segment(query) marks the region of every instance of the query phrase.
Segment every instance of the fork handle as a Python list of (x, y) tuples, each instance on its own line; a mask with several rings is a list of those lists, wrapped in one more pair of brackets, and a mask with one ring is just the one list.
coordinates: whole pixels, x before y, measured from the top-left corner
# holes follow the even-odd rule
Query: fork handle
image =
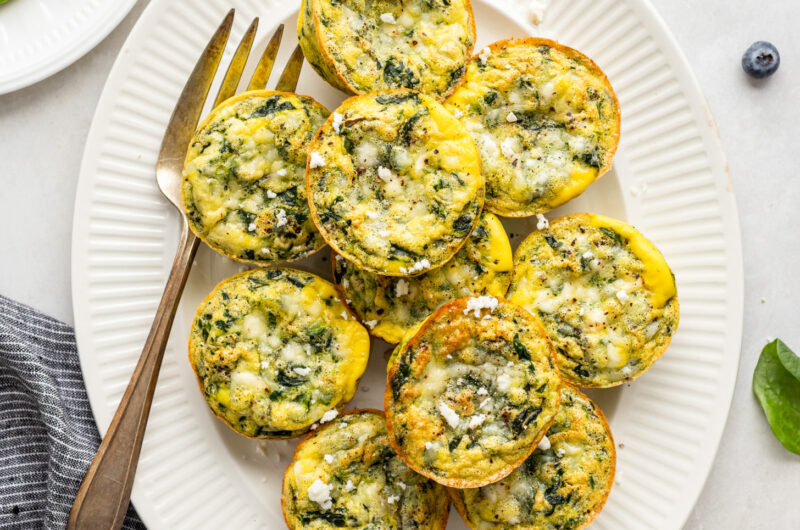
[(199, 242), (198, 238), (189, 230), (187, 222), (183, 220), (179, 247), (156, 314), (140, 358), (105, 436), (84, 478), (72, 507), (67, 525), (68, 529), (97, 529), (102, 530), (119, 529), (125, 518), (146, 425), (161, 363), (180, 297), (185, 285)]

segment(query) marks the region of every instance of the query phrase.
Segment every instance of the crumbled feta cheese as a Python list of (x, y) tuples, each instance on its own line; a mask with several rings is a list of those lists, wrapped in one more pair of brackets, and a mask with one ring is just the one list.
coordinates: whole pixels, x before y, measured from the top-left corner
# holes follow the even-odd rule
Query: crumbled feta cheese
[(332, 502), (330, 494), (332, 487), (319, 479), (316, 479), (308, 488), (307, 493), (310, 500), (317, 503), (323, 510), (329, 510), (332, 506)]
[(541, 440), (537, 446), (537, 450), (538, 449), (545, 451), (550, 449), (551, 448), (551, 444), (547, 436), (544, 436)]
[(645, 194), (647, 190), (647, 183), (643, 183), (638, 186), (631, 186), (629, 189), (630, 194), (635, 197)]
[(628, 293), (623, 290), (621, 290), (616, 293), (616, 296), (620, 303), (624, 304), (629, 300), (629, 296)]
[(267, 369), (269, 366), (269, 361), (261, 361), (260, 365), (262, 369)]
[(283, 177), (281, 176), (286, 176), (287, 172), (288, 171), (284, 168), (282, 168), (277, 171), (277, 175)]
[(480, 396), (484, 395), (488, 395), (488, 390), (484, 387), (482, 387), (477, 390), (476, 394)]
[(460, 118), (463, 116), (463, 112), (461, 110), (457, 109), (456, 108), (453, 112), (453, 116), (456, 118)]
[(248, 231), (255, 231), (256, 229), (256, 224), (251, 222), (248, 226)]
[(324, 167), (326, 165), (326, 161), (317, 151), (312, 151), (310, 154), (310, 158), (309, 167), (312, 169), (320, 167)]
[(426, 450), (430, 450), (432, 448), (433, 444), (430, 442), (426, 442), (425, 444), (425, 448)]
[(335, 112), (333, 114), (332, 126), (336, 133), (340, 133), (340, 128), (342, 124), (343, 120), (343, 116), (341, 113)]
[(378, 233), (379, 236), (384, 238), (388, 237), (391, 233), (389, 230), (380, 230)]
[(405, 280), (401, 278), (398, 281), (395, 287), (395, 293), (397, 297), (401, 297), (409, 294), (409, 283)]
[(565, 449), (561, 448), (556, 449), (556, 453), (559, 458), (563, 457), (565, 453)]
[(485, 399), (480, 403), (478, 408), (481, 409), (482, 409), (490, 403), (491, 399), (491, 398), (486, 397), (488, 398)]
[(336, 256), (335, 254), (335, 260), (337, 261), (341, 261), (343, 259), (342, 256), (337, 254)]
[(532, 24), (536, 25), (540, 25), (543, 21), (547, 4), (550, 0), (533, 0), (530, 6), (530, 20)]
[(311, 371), (311, 369), (306, 367), (295, 367), (293, 371), (299, 375), (304, 376), (308, 375)]
[(485, 66), (487, 63), (488, 59), (491, 54), (491, 50), (487, 47), (484, 47), (481, 51), (479, 55), (479, 59), (481, 64)]
[(511, 384), (511, 379), (509, 375), (504, 373), (496, 378), (497, 386), (500, 391), (504, 392), (508, 390)]
[(277, 220), (276, 227), (280, 227), (287, 224), (288, 220), (287, 221), (286, 211), (283, 209), (279, 209), (277, 213)]
[(380, 15), (380, 20), (385, 23), (390, 24), (395, 24), (396, 22), (394, 15), (391, 13), (384, 13)]
[(537, 219), (537, 229), (539, 230), (543, 230), (549, 228), (549, 222), (543, 214), (538, 214), (536, 215)]
[(325, 454), (324, 456), (324, 460), (329, 464), (331, 464), (332, 463), (334, 459), (333, 455), (329, 454)]
[(412, 267), (407, 269), (401, 268), (401, 271), (405, 273), (413, 273), (418, 272), (430, 267), (430, 263), (428, 259), (424, 259), (414, 263)]
[(399, 496), (389, 496), (387, 499), (387, 503), (389, 504), (393, 504), (397, 502), (400, 498)]
[(377, 325), (378, 321), (376, 320), (370, 320), (363, 323), (371, 329), (372, 329)]
[(261, 253), (269, 255), (271, 253), (269, 248), (265, 247), (263, 247), (262, 249), (261, 247)]
[(441, 414), (447, 422), (452, 428), (456, 428), (459, 423), (459, 417), (457, 413), (446, 404), (443, 402), (439, 402), (438, 409)]
[(476, 414), (471, 417), (468, 424), (468, 428), (473, 429), (479, 427), (486, 419), (486, 414)]
[(407, 487), (407, 485), (401, 481), (398, 481), (397, 483), (399, 487), (403, 490), (405, 490)]
[(506, 121), (512, 123), (517, 121), (517, 118), (515, 114), (512, 111), (508, 113), (506, 117)]
[(348, 492), (349, 492), (355, 489), (355, 486), (352, 480), (348, 479), (344, 487), (345, 491)]
[(348, 320), (349, 316), (347, 312), (345, 311), (344, 310), (341, 314), (342, 319), (347, 320)]
[(320, 420), (320, 423), (324, 423), (329, 422), (336, 418), (338, 416), (338, 412), (335, 408), (324, 413)]
[(467, 300), (467, 307), (463, 310), (463, 314), (467, 315), (470, 311), (474, 311), (474, 316), (478, 319), (481, 315), (481, 309), (488, 309), (492, 312), (498, 307), (498, 301), (495, 297), (486, 295), (485, 296), (474, 297)]
[(277, 194), (275, 193), (271, 190), (267, 190), (266, 194), (268, 198), (272, 199), (277, 197)]
[(514, 147), (514, 142), (513, 138), (507, 138), (501, 142), (500, 147), (502, 153), (505, 157), (509, 158), (513, 158), (515, 154)]
[[(349, 286), (349, 280), (346, 278), (345, 277), (342, 281), (342, 285), (346, 290)], [(337, 257), (339, 257), (338, 254)]]
[(583, 316), (585, 312), (584, 308), (582, 307), (580, 307), (578, 313), (579, 316)]
[(380, 216), (376, 213), (370, 210), (366, 210), (365, 213), (366, 216), (371, 219), (375, 219), (379, 217)]
[(582, 254), (582, 257), (587, 260), (590, 260), (594, 258), (594, 256), (592, 252), (590, 251), (586, 251), (586, 252)]
[(377, 170), (377, 174), (379, 178), (385, 181), (386, 181), (390, 180), (393, 176), (392, 171), (388, 168), (383, 166), (379, 166)]

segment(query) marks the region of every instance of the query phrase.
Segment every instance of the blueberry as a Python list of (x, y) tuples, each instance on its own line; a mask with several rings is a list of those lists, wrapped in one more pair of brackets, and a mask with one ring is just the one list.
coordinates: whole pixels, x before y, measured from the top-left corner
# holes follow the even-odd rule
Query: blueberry
[(759, 79), (768, 77), (777, 71), (780, 64), (780, 56), (776, 47), (771, 43), (764, 41), (757, 41), (747, 49), (742, 58), (742, 66), (745, 72), (751, 76)]

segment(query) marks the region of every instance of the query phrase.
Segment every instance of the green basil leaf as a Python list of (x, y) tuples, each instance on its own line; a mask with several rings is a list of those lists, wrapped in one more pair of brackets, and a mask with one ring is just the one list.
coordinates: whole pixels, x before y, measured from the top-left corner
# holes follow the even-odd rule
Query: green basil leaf
[(764, 411), (773, 433), (787, 450), (800, 455), (800, 379), (795, 374), (800, 375), (800, 360), (781, 340), (777, 339), (764, 346), (753, 375), (753, 392)]

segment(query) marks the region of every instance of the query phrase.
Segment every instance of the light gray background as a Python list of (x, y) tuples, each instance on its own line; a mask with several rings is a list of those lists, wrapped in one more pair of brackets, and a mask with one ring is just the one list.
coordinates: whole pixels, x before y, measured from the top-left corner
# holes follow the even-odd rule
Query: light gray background
[[(800, 275), (796, 273), (800, 259), (800, 138), (800, 32), (800, 5), (797, 0), (652, 0), (684, 50), (714, 113), (727, 154), (740, 212), (744, 249), (745, 283), (744, 335), (740, 368), (732, 409), (714, 467), (696, 507), (687, 524), (686, 529), (800, 529), (800, 458), (785, 451), (773, 437), (751, 393), (751, 378), (758, 354), (768, 338), (779, 337), (800, 352), (800, 327), (795, 299), (800, 293)], [(146, 2), (141, 0), (120, 26), (96, 49), (64, 71), (29, 88), (0, 97), (0, 219), (0, 294), (19, 300), (67, 322), (73, 323), (70, 287), (70, 245), (74, 195), (83, 148), (95, 107), (111, 65)], [(740, 68), (740, 55), (754, 40), (770, 40), (783, 53), (781, 69), (770, 79), (759, 82), (748, 79)]]

